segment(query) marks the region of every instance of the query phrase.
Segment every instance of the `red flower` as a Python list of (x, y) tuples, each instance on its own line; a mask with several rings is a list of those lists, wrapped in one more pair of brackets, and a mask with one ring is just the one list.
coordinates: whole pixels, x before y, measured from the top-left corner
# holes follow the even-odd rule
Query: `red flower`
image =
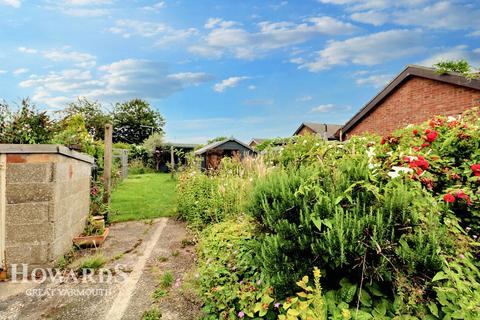
[(432, 132), (427, 133), (426, 139), (424, 139), (428, 142), (432, 142), (435, 141), (438, 135), (438, 132), (434, 131), (430, 131)]
[(428, 147), (430, 147), (430, 144), (428, 143), (423, 143), (421, 146), (422, 149)]
[(454, 196), (450, 194), (446, 194), (445, 196), (444, 194), (443, 200), (448, 203), (453, 203), (455, 201), (455, 197)]
[(380, 142), (381, 145), (384, 145), (386, 141), (384, 137), (383, 136)]
[(448, 127), (451, 128), (456, 127), (459, 123), (456, 121), (452, 121), (448, 123)]
[(415, 129), (412, 131), (413, 135), (417, 135), (418, 134), (418, 130), (416, 129)]
[(418, 167), (424, 170), (428, 169), (429, 165), (428, 161), (423, 157), (418, 155), (417, 160), (414, 161), (415, 167)]
[(430, 129), (426, 129), (425, 132), (425, 134), (428, 134), (432, 131)]
[(408, 162), (410, 168), (414, 168), (418, 175), (422, 174), (423, 170), (427, 170), (429, 166), (429, 164), (427, 160), (422, 156), (415, 157), (409, 156), (404, 156), (404, 161)]
[(471, 166), (471, 170), (472, 170), (475, 176), (480, 176), (480, 164), (472, 164)]
[(465, 191), (461, 190), (457, 190), (459, 191), (456, 191), (455, 196), (460, 199), (464, 199), (469, 206), (471, 203), (471, 201), (468, 195), (463, 192)]

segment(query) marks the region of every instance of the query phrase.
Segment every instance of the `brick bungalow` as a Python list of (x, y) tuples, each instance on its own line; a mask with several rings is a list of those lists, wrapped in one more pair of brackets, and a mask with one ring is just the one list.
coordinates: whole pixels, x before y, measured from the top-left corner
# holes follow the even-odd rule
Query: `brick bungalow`
[(352, 135), (356, 135), (369, 132), (386, 135), (397, 129), (407, 125), (420, 123), (436, 115), (455, 116), (474, 106), (480, 106), (480, 79), (468, 79), (456, 73), (438, 74), (435, 69), (412, 65), (409, 65), (351, 119), (345, 125), (337, 134), (347, 138)]
[(303, 122), (294, 133), (293, 136), (302, 136), (308, 134), (316, 134), (322, 136), (326, 140), (336, 140), (335, 134), (338, 130), (342, 128), (342, 125), (307, 122)]

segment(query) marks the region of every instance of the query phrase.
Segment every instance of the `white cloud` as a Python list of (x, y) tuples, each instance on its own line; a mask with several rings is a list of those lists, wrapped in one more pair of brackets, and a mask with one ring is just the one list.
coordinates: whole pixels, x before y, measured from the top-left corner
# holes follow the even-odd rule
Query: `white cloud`
[(107, 9), (97, 8), (67, 8), (62, 11), (66, 14), (77, 17), (99, 17), (104, 16), (109, 14), (111, 12)]
[(314, 98), (313, 97), (309, 95), (305, 95), (307, 96), (304, 96), (297, 98), (297, 101), (304, 102), (310, 101)]
[(480, 10), (471, 4), (469, 5), (456, 4), (449, 1), (440, 1), (428, 6), (420, 8), (416, 8), (401, 12), (395, 13), (395, 23), (403, 25), (412, 25), (421, 26), (427, 28), (462, 29), (475, 28), (480, 28)]
[(214, 91), (219, 92), (223, 92), (228, 88), (232, 88), (237, 86), (240, 82), (244, 80), (249, 79), (250, 78), (245, 76), (241, 76), (239, 77), (230, 77), (221, 81), (221, 82), (215, 84), (214, 87)]
[(40, 54), (44, 58), (56, 62), (72, 62), (75, 67), (86, 68), (93, 68), (96, 64), (96, 56), (86, 53), (79, 52), (75, 51), (71, 51), (68, 46), (61, 49), (55, 49), (39, 51), (39, 50), (32, 48), (28, 48), (23, 46), (16, 49), (20, 52), (30, 54)]
[(141, 9), (148, 11), (158, 12), (166, 7), (166, 5), (165, 1), (160, 1), (150, 6), (145, 6)]
[(303, 43), (316, 37), (322, 35), (336, 35), (352, 33), (358, 29), (350, 23), (343, 22), (327, 16), (305, 18), (301, 23), (285, 22), (275, 22), (265, 21), (257, 24), (258, 32), (250, 32), (231, 21), (225, 21), (219, 18), (210, 18), (205, 25), (206, 29), (210, 30), (201, 43), (193, 45), (189, 48), (190, 52), (203, 56), (212, 58), (213, 57), (217, 58), (226, 53), (232, 53), (236, 58), (243, 59), (254, 59), (270, 51)]
[(218, 59), (222, 57), (223, 55), (223, 49), (221, 48), (217, 48), (209, 46), (199, 45), (193, 45), (187, 48), (189, 52), (202, 57), (212, 59)]
[(389, 0), (319, 0), (319, 2), (326, 4), (342, 5), (346, 5), (348, 10), (352, 11), (356, 11), (376, 9), (384, 9), (394, 7), (414, 7), (425, 3), (429, 0), (399, 0), (395, 1)]
[(68, 62), (73, 62), (75, 66), (83, 68), (91, 68), (95, 66), (96, 62), (96, 57), (90, 54), (73, 51), (59, 50), (52, 50), (48, 51), (43, 51), (42, 53), (43, 57), (52, 61), (59, 62), (65, 61)]
[(352, 38), (342, 41), (332, 41), (327, 44), (326, 48), (318, 52), (315, 59), (300, 66), (302, 68), (306, 68), (313, 72), (324, 70), (336, 65), (346, 65), (350, 63), (361, 65), (373, 65), (382, 63), (399, 58), (416, 54), (424, 50), (423, 46), (424, 42), (422, 32), (417, 30), (390, 30)]
[(318, 113), (322, 113), (327, 112), (334, 108), (336, 106), (333, 104), (321, 104), (311, 109), (311, 112)]
[(18, 51), (23, 53), (34, 54), (38, 52), (36, 49), (26, 47), (22, 46), (21, 46), (17, 48)]
[(105, 16), (111, 13), (111, 8), (110, 10), (109, 5), (113, 4), (111, 0), (49, 0), (44, 8), (52, 10), (59, 11), (65, 14), (76, 17), (98, 17)]
[(256, 90), (257, 87), (254, 85), (249, 85), (248, 88), (250, 90)]
[(26, 68), (18, 68), (14, 70), (13, 73), (15, 75), (20, 75), (28, 72), (30, 70)]
[(94, 5), (109, 4), (113, 1), (109, 0), (63, 0), (63, 3), (67, 5), (76, 6), (83, 6)]
[(379, 26), (385, 24), (389, 19), (389, 15), (385, 12), (381, 11), (369, 10), (371, 11), (359, 12), (353, 13), (350, 17), (354, 20), (360, 22), (370, 24), (377, 26)]
[(238, 24), (239, 23), (237, 23), (233, 21), (226, 21), (221, 18), (209, 18), (205, 24), (204, 23), (204, 28), (208, 29), (212, 29), (216, 27), (223, 28), (229, 28)]
[(126, 19), (115, 21), (115, 26), (110, 28), (109, 31), (115, 34), (121, 35), (122, 37), (127, 38), (138, 36), (146, 38), (155, 38), (157, 45), (181, 41), (198, 33), (198, 32), (195, 28), (181, 29), (175, 29), (163, 23), (151, 22), (134, 20)]
[(198, 85), (213, 79), (210, 75), (198, 72), (169, 73), (166, 64), (143, 60), (128, 59), (101, 66), (92, 74), (92, 70), (72, 69), (59, 72), (51, 72), (45, 75), (32, 75), (18, 85), (23, 88), (31, 88), (34, 93), (33, 97), (37, 102), (44, 103), (52, 107), (60, 101), (71, 101), (80, 96), (106, 101), (116, 101), (140, 96), (146, 99), (160, 99), (182, 90), (191, 85)]
[[(472, 3), (459, 3), (451, 0), (437, 1), (427, 5), (427, 1), (394, 1), (393, 6), (397, 7), (392, 10), (391, 6), (384, 6), (387, 2), (383, 0), (374, 0), (370, 1), (349, 1), (357, 4), (352, 7), (347, 7), (354, 11), (366, 9), (376, 9), (362, 12), (355, 12), (351, 14), (351, 18), (356, 21), (372, 24), (377, 26), (389, 22), (399, 25), (406, 26), (418, 26), (433, 29), (448, 29), (452, 30), (471, 29), (478, 30), (480, 27), (480, 8)], [(359, 5), (363, 2), (363, 6)]]
[(383, 87), (390, 82), (393, 78), (394, 77), (390, 74), (373, 74), (365, 77), (359, 78), (356, 79), (355, 82), (360, 85), (363, 85), (372, 86), (376, 88), (379, 88)]
[(1, 4), (9, 6), (16, 8), (20, 8), (20, 7), (22, 3), (20, 0), (0, 0), (0, 6)]
[(437, 50), (436, 49), (437, 53), (426, 59), (418, 63), (419, 64), (430, 67), (439, 62), (445, 60), (454, 60), (465, 59), (474, 66), (480, 66), (480, 50), (477, 49), (471, 50), (465, 45), (461, 45), (450, 48), (445, 48)]
[(8, 72), (5, 70), (0, 69), (0, 75), (5, 74)]

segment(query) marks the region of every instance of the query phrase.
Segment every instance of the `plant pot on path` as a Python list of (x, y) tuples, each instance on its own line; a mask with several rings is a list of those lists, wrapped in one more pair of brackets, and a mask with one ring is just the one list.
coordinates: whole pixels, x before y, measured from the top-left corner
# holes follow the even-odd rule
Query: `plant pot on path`
[(109, 228), (105, 228), (103, 234), (99, 235), (82, 236), (82, 235), (73, 238), (73, 241), (74, 245), (81, 247), (96, 247), (101, 246), (107, 237), (109, 233)]

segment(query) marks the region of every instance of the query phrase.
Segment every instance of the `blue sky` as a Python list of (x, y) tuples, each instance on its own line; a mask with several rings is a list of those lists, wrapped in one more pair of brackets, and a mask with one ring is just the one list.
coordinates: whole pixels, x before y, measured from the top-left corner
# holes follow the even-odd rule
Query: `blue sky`
[(475, 66), (480, 66), (480, 1), (381, 0), (199, 1), (41, 0), (0, 0), (0, 97), (12, 103), (28, 95), (41, 109), (56, 110), (80, 96), (101, 101), (108, 108), (115, 102), (137, 97), (146, 99), (162, 113), (167, 120), (166, 139), (171, 141), (200, 142), (219, 135), (234, 136), (247, 141), (253, 137), (274, 137), (291, 135), (302, 121), (344, 123), (408, 64), (421, 64), (429, 66), (441, 59), (467, 59)]

